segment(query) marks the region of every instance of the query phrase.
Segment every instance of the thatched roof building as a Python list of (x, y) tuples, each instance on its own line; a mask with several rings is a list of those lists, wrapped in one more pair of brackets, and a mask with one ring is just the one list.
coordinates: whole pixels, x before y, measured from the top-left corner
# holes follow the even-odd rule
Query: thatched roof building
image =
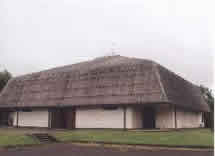
[(209, 109), (202, 96), (199, 87), (189, 82), (155, 62), (148, 60), (118, 56), (108, 56), (76, 64), (56, 68), (39, 72), (13, 78), (9, 82), (0, 95), (0, 109), (35, 108), (52, 108), (77, 107), (114, 105), (137, 106), (152, 105), (169, 104), (185, 110), (202, 112), (209, 111)]
[(8, 84), (3, 91), (0, 98), (0, 107), (30, 107), (75, 106), (91, 105), (110, 104), (121, 104), (170, 103), (177, 105), (177, 106), (195, 110), (208, 111), (208, 107), (203, 98), (200, 92), (200, 88), (194, 85), (158, 64), (152, 61), (134, 58), (131, 58), (119, 56), (107, 56), (109, 57), (98, 58), (91, 61), (71, 65), (52, 69), (36, 73), (13, 78)]

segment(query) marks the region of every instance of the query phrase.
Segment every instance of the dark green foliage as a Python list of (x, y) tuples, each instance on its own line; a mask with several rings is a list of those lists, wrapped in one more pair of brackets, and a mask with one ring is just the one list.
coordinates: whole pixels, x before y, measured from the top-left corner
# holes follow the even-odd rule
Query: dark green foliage
[(204, 113), (205, 125), (207, 127), (212, 129), (213, 131), (214, 127), (214, 95), (211, 89), (208, 88), (203, 86), (200, 86), (203, 96), (210, 108), (210, 112), (208, 113)]
[(7, 70), (3, 70), (5, 71), (0, 72), (0, 93), (4, 87), (12, 76)]

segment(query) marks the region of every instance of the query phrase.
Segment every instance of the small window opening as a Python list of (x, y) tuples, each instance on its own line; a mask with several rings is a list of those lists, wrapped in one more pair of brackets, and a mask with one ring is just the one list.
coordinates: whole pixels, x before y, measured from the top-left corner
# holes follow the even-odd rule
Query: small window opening
[(116, 106), (103, 106), (103, 109), (106, 110), (115, 110), (119, 108)]
[(26, 108), (22, 109), (23, 112), (32, 112), (32, 109)]

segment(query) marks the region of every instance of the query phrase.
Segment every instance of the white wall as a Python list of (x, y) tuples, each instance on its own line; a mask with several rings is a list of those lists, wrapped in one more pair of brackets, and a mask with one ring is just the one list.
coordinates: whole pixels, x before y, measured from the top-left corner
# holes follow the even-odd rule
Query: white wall
[[(158, 128), (174, 128), (174, 113), (173, 108), (172, 108), (168, 105), (159, 105), (159, 106), (155, 108), (156, 112), (155, 117), (155, 127)], [(143, 113), (144, 107), (142, 108), (129, 108), (131, 112), (131, 117), (129, 117), (132, 121), (132, 122), (131, 126), (127, 127), (128, 128), (138, 129), (143, 128)]]
[[(19, 119), (18, 124), (19, 126), (34, 127), (48, 127), (48, 110), (35, 110), (31, 112), (24, 112), (20, 111), (19, 114)], [(17, 118), (17, 112), (13, 112), (11, 115), (13, 116), (13, 125), (16, 126), (17, 121), (16, 116)]]
[[(94, 109), (78, 108), (76, 110), (76, 128), (124, 128), (124, 119), (123, 108), (119, 108), (115, 110), (106, 110), (102, 108), (92, 108)], [(48, 110), (35, 110), (32, 112), (19, 112), (19, 126), (40, 127), (48, 127)], [(177, 109), (176, 115), (177, 123), (177, 128), (195, 128), (200, 127), (202, 116), (202, 112), (188, 112), (181, 110)], [(156, 108), (156, 128), (175, 128), (174, 110), (172, 106), (162, 105)], [(144, 108), (140, 109), (129, 107), (127, 107), (126, 114), (126, 128), (133, 129), (142, 128), (142, 113)], [(13, 125), (16, 126), (16, 122), (17, 112), (14, 112), (10, 114), (13, 119)]]
[(133, 120), (132, 128), (134, 129), (138, 129), (143, 128), (143, 116), (142, 112), (143, 114), (143, 109), (133, 108), (132, 109), (133, 113), (132, 118), (133, 116), (132, 122)]
[(121, 108), (119, 108), (115, 110), (106, 110), (102, 108), (95, 108), (91, 109), (77, 108), (76, 111), (76, 128), (123, 128), (124, 119), (123, 116), (123, 109)]
[(176, 114), (177, 124), (177, 128), (196, 128), (200, 127), (200, 125), (202, 122), (201, 123), (202, 119), (202, 113), (200, 112), (190, 112), (182, 110), (177, 109)]
[(126, 128), (130, 129), (133, 128), (133, 109), (129, 107), (127, 107), (126, 110)]
[[(87, 109), (81, 108), (76, 109), (76, 128), (124, 128), (124, 119), (123, 108), (119, 108), (115, 110), (105, 110), (102, 108)], [(126, 128), (130, 129), (137, 128), (142, 128), (142, 124), (141, 113), (138, 109), (134, 109), (130, 107), (127, 107), (126, 110)]]
[(155, 127), (158, 128), (175, 128), (174, 119), (174, 111), (173, 107), (171, 107), (168, 105), (160, 105), (160, 106), (156, 108), (156, 120)]
[[(200, 127), (200, 126), (202, 119), (202, 114), (201, 112), (197, 112), (185, 111), (181, 109), (177, 108), (176, 111), (176, 116), (177, 128), (196, 128)], [(161, 105), (161, 106), (157, 108), (156, 115), (156, 128), (175, 128), (175, 112), (173, 105), (172, 107), (170, 106)]]

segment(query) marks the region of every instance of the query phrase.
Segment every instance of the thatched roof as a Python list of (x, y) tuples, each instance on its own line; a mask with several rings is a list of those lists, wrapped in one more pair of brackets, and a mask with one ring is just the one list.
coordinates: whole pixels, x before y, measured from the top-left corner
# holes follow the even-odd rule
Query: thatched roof
[(130, 58), (121, 56), (108, 56), (81, 63), (56, 68), (13, 78), (9, 82), (0, 96), (0, 108), (34, 107), (53, 107), (76, 106), (81, 106), (115, 104), (137, 104), (139, 105), (144, 104), (169, 103), (192, 110), (209, 111), (208, 107), (200, 93), (200, 88), (185, 80), (156, 63), (152, 61), (134, 58)]

